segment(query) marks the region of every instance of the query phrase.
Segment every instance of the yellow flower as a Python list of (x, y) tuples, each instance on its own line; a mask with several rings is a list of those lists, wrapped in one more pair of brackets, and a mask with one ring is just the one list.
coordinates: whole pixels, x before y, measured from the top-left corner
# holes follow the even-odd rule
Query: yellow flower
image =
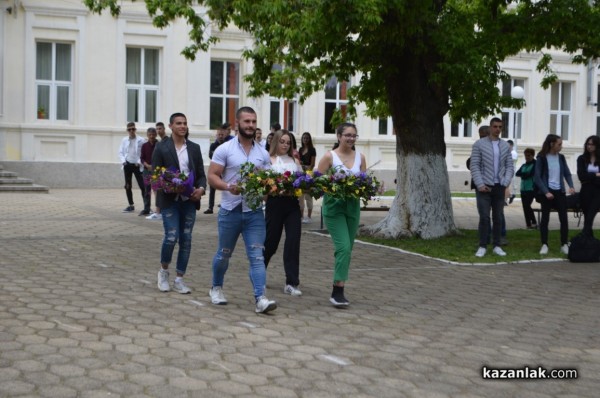
[(295, 196), (298, 197), (302, 196), (302, 192), (303, 193), (301, 189), (296, 189), (295, 192)]

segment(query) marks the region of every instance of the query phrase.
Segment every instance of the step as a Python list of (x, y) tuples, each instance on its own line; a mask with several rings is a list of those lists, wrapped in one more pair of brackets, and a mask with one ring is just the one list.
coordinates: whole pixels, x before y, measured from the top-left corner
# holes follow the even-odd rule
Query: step
[(33, 184), (31, 185), (0, 185), (0, 192), (9, 193), (7, 192), (16, 193), (48, 193), (50, 189), (46, 186), (44, 186)]
[(19, 175), (15, 172), (5, 171), (0, 171), (0, 178), (7, 178), (16, 177)]
[(33, 184), (33, 180), (32, 179), (16, 177), (17, 178), (6, 178), (0, 177), (0, 185), (4, 185), (6, 184), (10, 185), (12, 184), (16, 185), (27, 184)]

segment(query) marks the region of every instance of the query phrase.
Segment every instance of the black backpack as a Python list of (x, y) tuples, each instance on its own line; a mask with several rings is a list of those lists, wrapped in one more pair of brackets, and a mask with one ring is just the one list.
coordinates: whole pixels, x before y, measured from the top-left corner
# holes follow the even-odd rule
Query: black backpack
[(589, 234), (581, 233), (572, 238), (569, 248), (568, 257), (571, 262), (596, 262), (600, 261), (600, 241)]

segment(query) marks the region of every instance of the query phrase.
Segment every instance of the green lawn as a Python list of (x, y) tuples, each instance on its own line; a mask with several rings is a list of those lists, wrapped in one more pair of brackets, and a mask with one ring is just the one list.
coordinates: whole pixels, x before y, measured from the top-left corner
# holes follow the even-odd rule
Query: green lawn
[[(517, 229), (507, 231), (507, 237), (509, 244), (502, 248), (507, 254), (504, 258), (493, 254), (491, 245), (488, 245), (488, 252), (482, 259), (474, 256), (478, 246), (478, 235), (477, 230), (461, 230), (454, 236), (430, 240), (411, 238), (396, 240), (377, 239), (363, 236), (358, 236), (359, 240), (398, 248), (432, 257), (456, 262), (467, 263), (477, 262), (482, 263), (511, 262), (530, 260), (539, 260), (545, 258), (567, 258), (560, 251), (559, 230), (550, 230), (549, 235), (549, 254), (545, 256), (538, 255), (541, 246), (540, 239), (540, 234), (538, 230)], [(570, 238), (574, 237), (579, 231), (570, 231)]]

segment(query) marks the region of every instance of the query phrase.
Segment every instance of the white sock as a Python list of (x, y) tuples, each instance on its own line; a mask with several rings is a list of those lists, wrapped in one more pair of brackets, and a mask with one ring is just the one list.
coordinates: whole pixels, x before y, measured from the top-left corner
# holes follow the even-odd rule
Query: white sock
[(182, 281), (182, 277), (177, 276), (175, 279), (176, 284), (177, 283), (180, 283)]

